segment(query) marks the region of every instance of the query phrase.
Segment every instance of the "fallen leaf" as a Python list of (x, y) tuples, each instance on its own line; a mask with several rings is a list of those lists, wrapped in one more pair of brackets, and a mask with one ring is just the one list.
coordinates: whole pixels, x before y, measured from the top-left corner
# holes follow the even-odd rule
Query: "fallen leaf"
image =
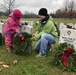
[(0, 65), (3, 65), (5, 63), (2, 61), (1, 60)]
[(19, 62), (16, 60), (14, 60), (13, 63), (15, 65)]
[(0, 69), (0, 72), (2, 72), (2, 69)]
[(1, 65), (5, 68), (9, 68), (9, 65)]

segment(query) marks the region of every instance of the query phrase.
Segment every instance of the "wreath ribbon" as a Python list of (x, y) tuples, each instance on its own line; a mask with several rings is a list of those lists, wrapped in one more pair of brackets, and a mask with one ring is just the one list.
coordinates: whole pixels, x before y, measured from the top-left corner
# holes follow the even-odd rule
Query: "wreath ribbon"
[(63, 65), (66, 66), (67, 66), (68, 60), (68, 58), (71, 54), (72, 52), (73, 54), (74, 50), (70, 48), (66, 49), (68, 50), (65, 50), (63, 54), (62, 54), (60, 58), (63, 62)]
[(23, 36), (18, 39), (21, 40), (21, 45), (20, 43), (21, 46), (24, 45), (25, 41), (25, 37), (26, 36), (22, 35)]

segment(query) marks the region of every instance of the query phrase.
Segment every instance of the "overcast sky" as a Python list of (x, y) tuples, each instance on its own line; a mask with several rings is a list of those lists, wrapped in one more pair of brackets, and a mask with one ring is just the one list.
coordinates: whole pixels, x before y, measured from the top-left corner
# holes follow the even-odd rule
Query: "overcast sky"
[(50, 14), (50, 12), (53, 12), (59, 8), (63, 6), (62, 5), (64, 1), (65, 0), (21, 0), (21, 4), (22, 2), (23, 6), (19, 7), (23, 12), (26, 11), (33, 12), (37, 14), (38, 10), (43, 7), (47, 8)]
[[(39, 9), (44, 7), (48, 9), (49, 13), (52, 12), (53, 12), (59, 8), (61, 8), (63, 4), (64, 0), (18, 0), (16, 1), (20, 2), (21, 6), (18, 7), (18, 9), (19, 9), (24, 13), (26, 11), (32, 12), (37, 14), (37, 13)], [(1, 3), (3, 0), (0, 0)]]

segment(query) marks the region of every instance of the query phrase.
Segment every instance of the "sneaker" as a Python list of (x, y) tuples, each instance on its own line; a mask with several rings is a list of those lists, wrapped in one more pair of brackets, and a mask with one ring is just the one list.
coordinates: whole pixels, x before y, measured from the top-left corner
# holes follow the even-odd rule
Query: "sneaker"
[(46, 57), (46, 55), (43, 55), (40, 54), (36, 55), (36, 57)]

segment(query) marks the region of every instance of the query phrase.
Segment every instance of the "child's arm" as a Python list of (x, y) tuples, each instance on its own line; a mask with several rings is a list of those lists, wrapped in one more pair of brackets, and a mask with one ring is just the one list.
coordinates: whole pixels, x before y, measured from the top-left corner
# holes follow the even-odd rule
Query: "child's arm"
[(12, 18), (8, 18), (7, 23), (9, 24), (9, 28), (10, 26), (12, 30), (17, 33), (20, 34), (20, 30), (19, 32), (17, 25), (16, 27), (15, 22), (13, 22)]

